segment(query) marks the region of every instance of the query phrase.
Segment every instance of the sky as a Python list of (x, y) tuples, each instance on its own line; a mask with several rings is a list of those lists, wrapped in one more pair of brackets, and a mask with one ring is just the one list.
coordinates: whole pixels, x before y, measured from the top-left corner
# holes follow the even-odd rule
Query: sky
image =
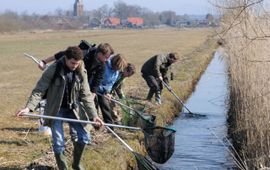
[[(174, 11), (180, 15), (187, 14), (204, 15), (207, 13), (213, 13), (213, 7), (209, 4), (208, 0), (120, 0), (124, 2), (129, 5), (138, 5), (142, 7), (145, 7), (155, 12), (170, 10)], [(43, 14), (54, 13), (56, 9), (68, 10), (72, 10), (75, 0), (0, 0), (1, 3), (0, 8), (1, 13), (9, 10), (20, 13), (26, 12), (29, 14), (35, 13), (39, 14)], [(113, 7), (114, 2), (116, 2), (119, 0), (83, 0), (85, 10), (91, 10), (96, 9), (106, 4), (110, 7)]]

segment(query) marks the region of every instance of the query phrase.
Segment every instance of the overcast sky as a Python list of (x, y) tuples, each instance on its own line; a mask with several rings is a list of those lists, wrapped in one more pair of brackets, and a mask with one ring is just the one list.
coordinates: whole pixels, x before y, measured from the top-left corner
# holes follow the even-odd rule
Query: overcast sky
[[(205, 15), (207, 13), (213, 13), (213, 8), (208, 2), (208, 0), (121, 0), (129, 5), (138, 5), (142, 7), (145, 7), (155, 12), (169, 10), (175, 11), (176, 13), (181, 15), (184, 14), (201, 14)], [(56, 9), (71, 10), (73, 9), (73, 5), (76, 0), (0, 0), (1, 3), (0, 8), (0, 12), (4, 12), (8, 10), (14, 11), (20, 13), (27, 11), (29, 15), (33, 13), (42, 14), (53, 13)], [(96, 9), (100, 7), (105, 4), (106, 4), (112, 7), (114, 2), (118, 0), (83, 0), (85, 10), (91, 10)]]

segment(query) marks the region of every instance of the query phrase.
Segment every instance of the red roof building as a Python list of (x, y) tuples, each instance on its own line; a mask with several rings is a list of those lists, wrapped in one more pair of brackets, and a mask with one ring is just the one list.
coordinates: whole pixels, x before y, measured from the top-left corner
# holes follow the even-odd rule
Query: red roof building
[(108, 19), (104, 20), (104, 24), (108, 26), (116, 26), (120, 25), (120, 19), (115, 17), (109, 17), (111, 18), (106, 18)]
[(144, 19), (143, 18), (135, 17), (131, 17), (127, 18), (127, 21), (132, 24), (135, 25), (140, 26), (138, 25), (143, 25), (144, 23)]

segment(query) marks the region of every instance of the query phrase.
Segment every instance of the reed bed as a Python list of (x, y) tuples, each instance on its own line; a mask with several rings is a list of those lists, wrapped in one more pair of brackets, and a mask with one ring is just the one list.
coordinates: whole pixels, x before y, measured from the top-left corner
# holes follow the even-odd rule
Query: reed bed
[(269, 123), (270, 119), (269, 113), (270, 109), (270, 62), (269, 58), (270, 50), (270, 41), (269, 37), (270, 33), (269, 26), (269, 16), (265, 8), (266, 4), (262, 1), (253, 1), (239, 0), (235, 1), (227, 0), (221, 3), (218, 7), (222, 12), (222, 30), (219, 30), (219, 35), (225, 42), (224, 46), (227, 53), (227, 59), (230, 78), (230, 110), (228, 119), (229, 123), (229, 132), (233, 140), (233, 144), (241, 156), (242, 164), (242, 169), (262, 169), (270, 166), (270, 127)]

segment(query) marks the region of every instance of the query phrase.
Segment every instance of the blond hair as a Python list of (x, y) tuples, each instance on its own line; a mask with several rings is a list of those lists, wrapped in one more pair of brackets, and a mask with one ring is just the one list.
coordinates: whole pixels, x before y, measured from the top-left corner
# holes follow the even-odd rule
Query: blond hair
[(126, 66), (127, 68), (127, 64), (126, 60), (122, 54), (117, 54), (113, 56), (112, 55), (111, 63), (112, 67), (114, 70), (118, 70), (123, 71)]

